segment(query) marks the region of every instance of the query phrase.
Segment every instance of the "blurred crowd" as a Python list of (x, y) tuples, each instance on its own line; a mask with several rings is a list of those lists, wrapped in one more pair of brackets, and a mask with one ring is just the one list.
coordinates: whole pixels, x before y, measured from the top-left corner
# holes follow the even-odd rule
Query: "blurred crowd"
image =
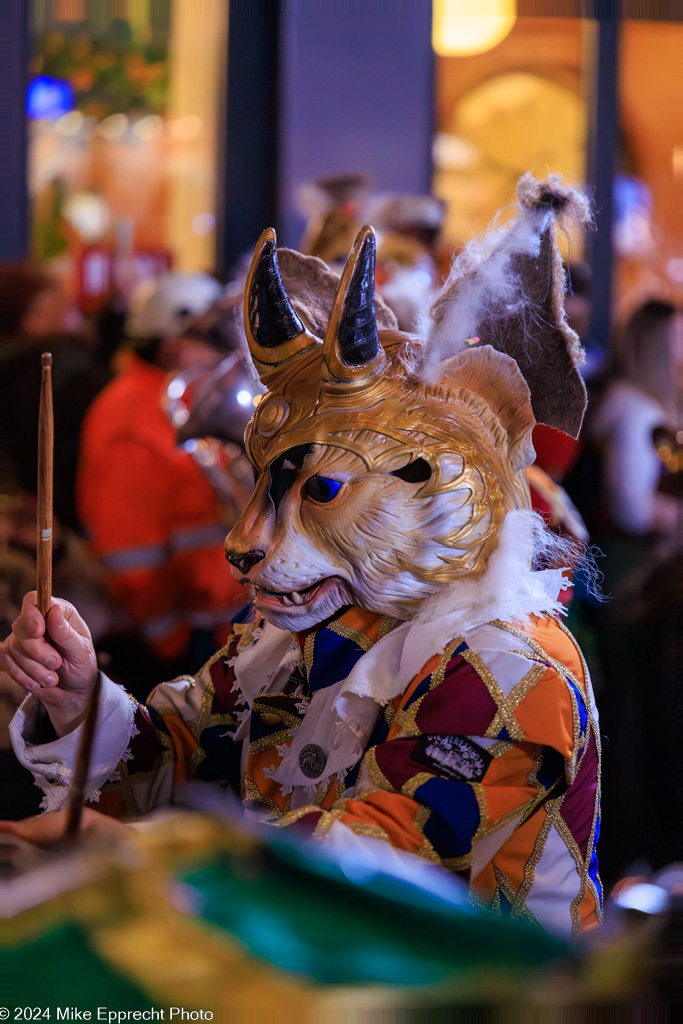
[[(51, 351), (54, 363), (55, 487), (54, 594), (74, 602), (90, 625), (102, 667), (142, 700), (157, 681), (194, 671), (222, 641), (231, 618), (247, 598), (224, 564), (223, 540), (251, 493), (251, 470), (242, 451), (243, 430), (262, 392), (244, 356), (240, 271), (225, 285), (211, 275), (167, 272), (113, 293), (96, 315), (84, 319), (58, 279), (42, 268), (26, 264), (0, 267), (0, 339), (2, 471), (0, 494), (0, 629), (6, 637), (25, 592), (34, 588), (38, 409), (41, 352)], [(604, 831), (601, 860), (608, 885), (642, 857), (654, 870), (675, 859), (665, 789), (651, 780), (673, 775), (673, 722), (675, 582), (680, 555), (676, 545), (682, 447), (676, 406), (682, 330), (680, 312), (659, 298), (639, 305), (608, 339), (591, 337), (592, 280), (584, 263), (568, 265), (567, 317), (591, 353), (588, 414), (579, 443), (546, 426), (534, 429), (537, 461), (528, 474), (534, 506), (556, 530), (590, 547), (603, 581), (596, 591), (594, 571), (577, 572), (567, 619), (585, 651), (597, 693), (604, 737)], [(444, 205), (432, 196), (377, 196), (363, 175), (348, 175), (312, 183), (302, 200), (309, 219), (299, 248), (338, 269), (345, 261), (359, 226), (370, 221), (378, 230), (377, 287), (407, 332), (419, 323), (453, 256), (441, 240)], [(1, 817), (21, 817), (37, 809), (40, 795), (4, 745), (11, 783)], [(7, 720), (21, 695), (3, 682), (3, 715)]]

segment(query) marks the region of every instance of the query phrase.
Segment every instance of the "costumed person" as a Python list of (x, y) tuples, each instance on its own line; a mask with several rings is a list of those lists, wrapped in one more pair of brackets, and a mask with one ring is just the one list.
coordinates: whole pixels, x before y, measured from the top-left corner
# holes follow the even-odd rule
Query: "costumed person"
[[(12, 622), (19, 613), (24, 595), (35, 583), (37, 573), (36, 552), (36, 528), (37, 504), (35, 496), (19, 493), (3, 495), (0, 504), (0, 639), (4, 640), (11, 631)], [(86, 542), (73, 531), (61, 524), (55, 515), (53, 522), (53, 545), (52, 572), (53, 592), (78, 606), (87, 619), (93, 641), (99, 645), (111, 627), (114, 611), (108, 592), (103, 568), (88, 549)], [(11, 717), (25, 696), (25, 691), (0, 669), (0, 770), (4, 779), (0, 797), (0, 818), (16, 820), (39, 812), (41, 795), (35, 786), (32, 775), (17, 762), (9, 740), (8, 728)]]
[(263, 388), (256, 377), (248, 353), (242, 322), (242, 297), (228, 291), (204, 313), (191, 319), (181, 337), (186, 343), (204, 346), (225, 354), (215, 366), (193, 364), (167, 379), (163, 406), (176, 431), (176, 442), (187, 450), (211, 484), (221, 504), (224, 523), (233, 526), (249, 499), (253, 485), (253, 471), (244, 453), (244, 433)]
[[(229, 642), (197, 673), (157, 687), (144, 707), (104, 679), (88, 790), (107, 814), (136, 816), (173, 801), (177, 785), (189, 778), (221, 783), (240, 793), (245, 813), (352, 850), (370, 837), (439, 865), (467, 879), (473, 902), (568, 935), (598, 923), (602, 899), (595, 851), (599, 828), (599, 730), (588, 675), (579, 649), (558, 618), (562, 569), (545, 567), (559, 543), (531, 511), (525, 473), (534, 456), (530, 438), (536, 418), (576, 435), (583, 417), (586, 393), (576, 366), (582, 351), (563, 314), (564, 272), (555, 241), (555, 220), (587, 219), (587, 201), (555, 176), (542, 184), (528, 175), (519, 181), (519, 218), (460, 257), (431, 311), (431, 327), (420, 340), (396, 331), (394, 317), (374, 294), (375, 239), (371, 228), (362, 229), (339, 281), (321, 261), (277, 248), (272, 228), (258, 242), (245, 288), (245, 328), (254, 365), (267, 389), (246, 431), (246, 450), (255, 472), (254, 496), (226, 540), (226, 554), (237, 579), (253, 588), (253, 602), (235, 621)], [(44, 621), (29, 594), (3, 653), (3, 665), (30, 693), (11, 724), (15, 749), (44, 792), (48, 812), (63, 805), (96, 669), (85, 624), (74, 608), (57, 602)]]
[(427, 315), (441, 277), (437, 264), (440, 235), (445, 215), (445, 203), (432, 195), (413, 195), (407, 194), (381, 198), (371, 210), (371, 218), (382, 234), (378, 242), (376, 283), (378, 290), (397, 317), (399, 329), (408, 333), (418, 328), (421, 318)]
[(300, 244), (301, 253), (319, 257), (331, 268), (341, 273), (352, 248), (359, 229), (363, 223), (363, 213), (368, 201), (370, 179), (362, 173), (350, 173), (319, 178), (302, 186), (299, 197), (301, 208), (308, 218)]
[[(123, 645), (128, 652), (130, 635), (139, 641), (130, 660), (140, 660), (145, 670), (173, 674), (194, 667), (215, 648), (215, 632), (225, 626), (244, 601), (240, 586), (224, 572), (223, 540), (228, 526), (217, 493), (190, 453), (177, 442), (176, 432), (163, 407), (168, 372), (178, 373), (192, 368), (213, 369), (226, 354), (226, 338), (184, 334), (190, 317), (199, 315), (221, 296), (221, 285), (209, 275), (172, 273), (141, 285), (131, 302), (127, 331), (136, 348), (123, 354), (121, 372), (94, 401), (84, 421), (78, 475), (78, 508), (90, 543), (107, 570), (111, 594), (125, 615)], [(122, 664), (129, 656), (117, 647), (112, 656)]]

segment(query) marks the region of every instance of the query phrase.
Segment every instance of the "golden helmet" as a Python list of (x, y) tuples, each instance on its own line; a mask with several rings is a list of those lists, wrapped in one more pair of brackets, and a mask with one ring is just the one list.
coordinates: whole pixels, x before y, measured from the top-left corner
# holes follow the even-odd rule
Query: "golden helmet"
[[(277, 248), (274, 230), (265, 230), (256, 247), (245, 287), (244, 322), (251, 357), (266, 390), (246, 430), (246, 451), (258, 475), (263, 477), (290, 452), (318, 452), (313, 475), (325, 481), (323, 454), (346, 453), (348, 464), (339, 475), (375, 481), (374, 491), (364, 490), (364, 501), (339, 509), (335, 536), (348, 538), (340, 556), (330, 535), (323, 538), (330, 561), (345, 570), (356, 542), (359, 558), (369, 559), (374, 538), (351, 540), (353, 523), (372, 519), (369, 504), (394, 506), (396, 532), (388, 538), (385, 524), (373, 523), (375, 547), (387, 566), (385, 583), (399, 572), (412, 578), (413, 591), (377, 610), (406, 616), (415, 602), (462, 575), (482, 572), (506, 512), (530, 506), (525, 470), (534, 458), (530, 432), (538, 420), (577, 436), (585, 405), (585, 389), (578, 370), (582, 349), (564, 314), (565, 273), (555, 239), (555, 219), (585, 220), (589, 214), (584, 196), (555, 177), (540, 183), (527, 174), (519, 184), (520, 211), (516, 220), (461, 255), (432, 307), (429, 321), (415, 334), (402, 333), (374, 291), (375, 235), (368, 225), (360, 231), (332, 298), (330, 275), (322, 261)], [(229, 560), (244, 569), (243, 552), (257, 550), (265, 565), (269, 554), (254, 533), (255, 511), (250, 506), (225, 543)], [(326, 533), (319, 519), (308, 524), (299, 517), (287, 528)]]

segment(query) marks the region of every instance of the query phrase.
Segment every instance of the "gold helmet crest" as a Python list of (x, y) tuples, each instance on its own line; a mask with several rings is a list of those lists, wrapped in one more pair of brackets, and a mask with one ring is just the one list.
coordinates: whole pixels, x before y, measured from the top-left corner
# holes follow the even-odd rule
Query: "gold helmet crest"
[[(375, 502), (396, 503), (396, 531), (401, 529), (401, 502), (420, 510), (420, 531), (406, 525), (409, 536), (378, 534), (373, 540), (390, 573), (406, 573), (429, 592), (464, 575), (482, 572), (507, 511), (530, 507), (525, 471), (534, 459), (530, 433), (537, 419), (576, 434), (583, 414), (585, 390), (577, 369), (578, 340), (567, 324), (563, 313), (564, 273), (555, 240), (555, 217), (586, 202), (554, 179), (540, 184), (529, 176), (520, 183), (521, 211), (517, 223), (495, 238), (486, 252), (460, 259), (433, 308), (431, 326), (424, 338), (377, 325), (374, 284), (376, 236), (369, 225), (360, 230), (336, 290), (326, 323), (288, 295), (280, 270), (274, 230), (265, 230), (256, 246), (245, 288), (244, 325), (252, 359), (266, 390), (246, 431), (247, 454), (260, 476), (291, 451), (343, 452), (356, 460), (357, 473), (375, 481)], [(395, 477), (412, 487), (393, 496), (377, 479)], [(251, 543), (238, 525), (226, 544), (226, 550)], [(372, 544), (365, 535), (358, 557), (368, 559)], [(499, 264), (505, 280), (497, 292), (494, 278)], [(458, 341), (460, 306), (462, 330), (477, 336)], [(399, 611), (408, 615), (411, 601), (407, 597)], [(473, 295), (481, 299), (473, 322)], [(290, 275), (289, 291), (297, 292), (297, 280)], [(425, 597), (425, 589), (417, 587), (416, 602)], [(514, 301), (510, 301), (510, 279), (514, 279)], [(303, 275), (307, 258), (298, 256)]]

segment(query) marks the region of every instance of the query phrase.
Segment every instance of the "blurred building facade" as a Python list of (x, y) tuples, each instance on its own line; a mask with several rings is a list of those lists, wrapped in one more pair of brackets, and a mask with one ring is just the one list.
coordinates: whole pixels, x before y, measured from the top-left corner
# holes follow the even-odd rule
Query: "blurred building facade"
[[(304, 223), (297, 196), (306, 181), (322, 176), (362, 171), (378, 193), (434, 193), (446, 201), (445, 242), (457, 248), (483, 228), (510, 197), (521, 172), (556, 170), (595, 189), (598, 223), (612, 238), (614, 302), (621, 313), (646, 297), (675, 298), (683, 286), (682, 131), (670, 102), (671, 74), (683, 34), (665, 4), (647, 4), (648, 21), (637, 4), (492, 0), (484, 6), (457, 0), (435, 0), (434, 4), (225, 3), (219, 0), (190, 4), (175, 0), (31, 0), (29, 4), (11, 1), (3, 12), (6, 28), (21, 44), (3, 70), (9, 96), (26, 103), (27, 121), (7, 124), (11, 154), (3, 192), (4, 262), (30, 255), (42, 262), (56, 260), (87, 313), (113, 288), (128, 289), (133, 279), (167, 268), (226, 271), (247, 250), (265, 223), (275, 223), (284, 244), (297, 245)], [(570, 257), (592, 256), (592, 243), (578, 235), (567, 242)], [(13, 198), (28, 188), (28, 210)], [(604, 236), (599, 255), (604, 278)]]

